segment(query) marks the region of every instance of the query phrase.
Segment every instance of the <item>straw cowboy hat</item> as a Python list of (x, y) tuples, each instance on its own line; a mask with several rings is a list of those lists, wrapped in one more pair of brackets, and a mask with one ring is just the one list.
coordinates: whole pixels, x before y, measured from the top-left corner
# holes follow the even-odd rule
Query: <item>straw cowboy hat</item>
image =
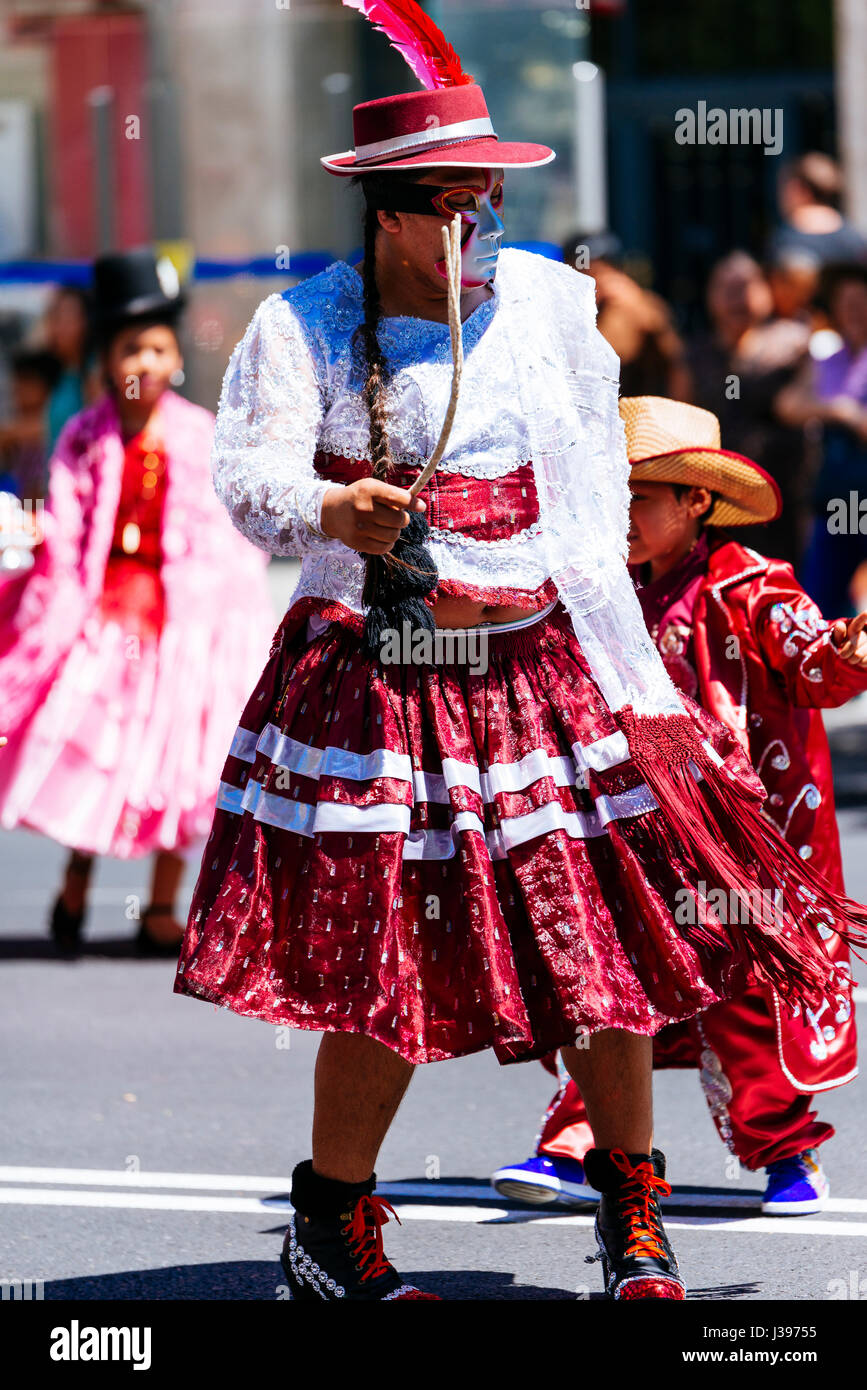
[(754, 461), (720, 447), (720, 426), (717, 417), (709, 411), (667, 398), (644, 396), (620, 399), (620, 413), (624, 423), (632, 480), (705, 486), (716, 495), (716, 501), (705, 519), (708, 524), (730, 526), (768, 522), (779, 517), (782, 504), (781, 494), (775, 480)]

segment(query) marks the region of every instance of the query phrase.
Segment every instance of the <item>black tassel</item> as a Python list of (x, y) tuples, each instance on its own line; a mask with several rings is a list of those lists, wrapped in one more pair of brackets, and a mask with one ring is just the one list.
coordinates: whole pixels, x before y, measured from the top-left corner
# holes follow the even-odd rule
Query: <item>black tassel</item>
[(366, 612), (362, 648), (365, 655), (374, 659), (380, 658), (383, 642), (389, 630), (403, 633), (404, 620), (410, 623), (412, 632), (421, 629), (433, 632), (436, 626), (432, 612), (423, 600), (437, 585), (438, 575), (434, 561), (425, 543), (429, 533), (429, 526), (424, 514), (410, 513), (410, 519), (390, 553), (380, 556), (369, 555), (367, 559), (363, 599)]

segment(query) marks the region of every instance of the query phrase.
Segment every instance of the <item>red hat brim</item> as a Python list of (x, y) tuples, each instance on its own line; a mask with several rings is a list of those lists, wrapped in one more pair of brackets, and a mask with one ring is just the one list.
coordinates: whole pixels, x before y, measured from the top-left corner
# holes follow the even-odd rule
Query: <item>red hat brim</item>
[(547, 164), (555, 158), (555, 152), (546, 146), (519, 142), (505, 142), (486, 136), (477, 139), (446, 145), (411, 156), (386, 160), (357, 161), (354, 150), (322, 158), (320, 162), (330, 172), (339, 176), (416, 169), (444, 167), (497, 168), (537, 167)]

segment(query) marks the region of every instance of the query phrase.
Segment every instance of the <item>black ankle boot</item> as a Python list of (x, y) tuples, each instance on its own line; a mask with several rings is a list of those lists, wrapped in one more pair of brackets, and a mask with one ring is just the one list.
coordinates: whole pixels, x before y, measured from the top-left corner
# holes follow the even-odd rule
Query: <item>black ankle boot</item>
[(344, 1184), (315, 1174), (311, 1160), (299, 1164), (293, 1172), (291, 1199), (295, 1210), (288, 1226), (280, 1261), (294, 1299), (304, 1301), (382, 1301), (438, 1298), (405, 1283), (384, 1256), (381, 1229), (394, 1211), (386, 1201), (374, 1195), (375, 1174), (364, 1184)]
[(157, 903), (148, 905), (142, 912), (139, 929), (135, 941), (135, 949), (139, 957), (177, 959), (183, 940), (183, 933), (175, 939), (166, 942), (158, 941), (148, 929), (148, 922), (150, 917), (159, 913), (174, 913), (174, 903), (163, 904)]
[(93, 855), (74, 849), (70, 853), (66, 868), (66, 880), (73, 878), (79, 880), (83, 890), (84, 904), (79, 911), (74, 912), (67, 908), (63, 900), (66, 883), (54, 902), (49, 920), (49, 930), (60, 954), (71, 958), (79, 954), (81, 933), (87, 913), (87, 891), (93, 865)]
[(79, 953), (81, 933), (85, 917), (85, 909), (73, 914), (66, 906), (60, 893), (53, 904), (49, 925), (50, 933), (59, 953), (67, 957), (74, 957)]
[(686, 1291), (674, 1254), (664, 1231), (657, 1194), (669, 1195), (671, 1188), (665, 1180), (665, 1156), (657, 1149), (652, 1154), (627, 1155), (621, 1150), (591, 1149), (583, 1158), (587, 1182), (602, 1194), (596, 1219), (595, 1232), (608, 1296), (615, 1299), (685, 1299)]

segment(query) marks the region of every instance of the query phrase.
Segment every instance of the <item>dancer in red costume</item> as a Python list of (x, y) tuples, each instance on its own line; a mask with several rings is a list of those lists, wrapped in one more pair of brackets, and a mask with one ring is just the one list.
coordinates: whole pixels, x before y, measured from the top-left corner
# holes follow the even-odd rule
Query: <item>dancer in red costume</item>
[[(365, 103), (354, 110), (355, 150), (322, 161), (335, 176), (359, 176), (366, 203), (363, 265), (341, 263), (260, 306), (227, 371), (216, 428), (215, 483), (239, 528), (270, 550), (302, 554), (301, 579), (235, 737), (191, 909), (176, 991), (266, 1020), (324, 1032), (316, 1065), (312, 1157), (295, 1168), (283, 1266), (293, 1297), (313, 1301), (431, 1298), (404, 1283), (382, 1251), (389, 1206), (374, 1194), (376, 1156), (416, 1065), (492, 1047), (503, 1063), (539, 1057), (559, 1046), (588, 1103), (598, 1145), (585, 1162), (601, 1197), (597, 1234), (607, 1293), (616, 1298), (684, 1298), (684, 1284), (659, 1215), (666, 1160), (652, 1145), (651, 1038), (665, 1023), (684, 1019), (760, 979), (816, 1007), (836, 988), (838, 972), (810, 921), (832, 922), (852, 940), (864, 940), (867, 910), (823, 886), (758, 811), (765, 794), (737, 739), (675, 689), (647, 633), (625, 562), (629, 472), (617, 406), (617, 359), (596, 329), (592, 282), (569, 268), (518, 250), (502, 251), (505, 170), (547, 163), (550, 149), (498, 141), (481, 91), (417, 4), (353, 0), (404, 49), (426, 90)], [(702, 878), (734, 890), (780, 890), (780, 921), (676, 923), (678, 894), (695, 894)], [(461, 393), (439, 470), (416, 498), (410, 488), (432, 457), (452, 400), (458, 326), (450, 323), (442, 237), (460, 216)], [(484, 660), (424, 656), (441, 629), (457, 630), (468, 655), (484, 637)], [(391, 658), (392, 639), (408, 632), (400, 665)], [(590, 1051), (574, 1045), (585, 1028), (594, 1034)]]
[[(631, 465), (632, 511), (630, 554), (646, 624), (675, 683), (731, 729), (746, 749), (767, 790), (766, 812), (795, 850), (840, 893), (844, 888), (828, 742), (820, 710), (840, 705), (867, 688), (867, 613), (850, 620), (827, 621), (797, 582), (789, 564), (766, 558), (728, 538), (722, 527), (770, 520), (778, 509), (776, 485), (756, 464), (719, 449), (719, 423), (708, 411), (649, 396), (620, 401)], [(855, 1018), (850, 989), (817, 1009), (788, 1010), (772, 988), (757, 988), (659, 1033), (654, 1040), (654, 1067), (698, 1067), (710, 1110), (723, 1141), (748, 1170), (768, 1170), (762, 1210), (778, 1216), (820, 1210), (829, 1188), (815, 1149), (835, 1132), (812, 1111), (814, 1094), (848, 1083), (857, 1073)], [(575, 1205), (595, 1196), (584, 1180), (582, 1162), (594, 1139), (579, 1088), (566, 1075), (543, 1121), (534, 1159), (497, 1170), (491, 1181), (504, 1194), (536, 1204)], [(849, 953), (840, 938), (822, 928), (831, 954), (849, 975)]]

